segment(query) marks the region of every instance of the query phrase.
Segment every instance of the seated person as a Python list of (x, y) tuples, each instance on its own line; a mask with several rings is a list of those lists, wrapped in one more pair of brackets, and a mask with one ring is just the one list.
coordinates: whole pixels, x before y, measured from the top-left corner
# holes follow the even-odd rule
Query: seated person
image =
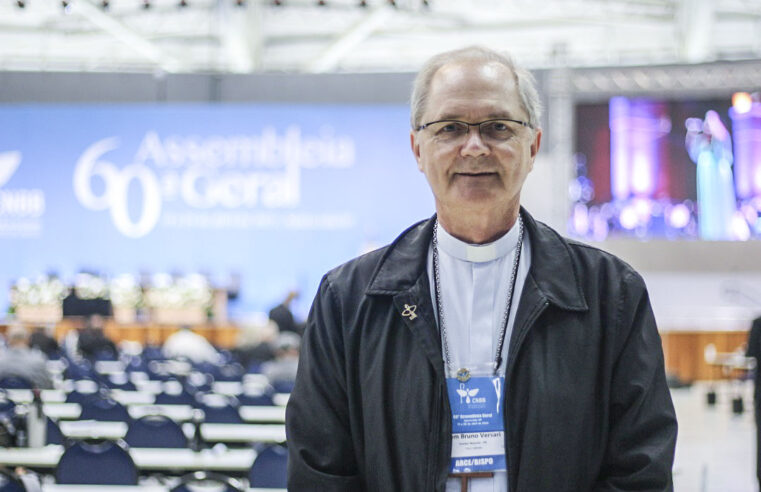
[(300, 336), (291, 332), (283, 332), (279, 334), (275, 343), (275, 359), (264, 363), (261, 367), (261, 372), (268, 378), (271, 383), (281, 382), (291, 382), (295, 381), (299, 355), (300, 343)]
[(56, 339), (49, 334), (44, 326), (38, 326), (33, 329), (33, 331), (29, 337), (29, 347), (41, 351), (49, 358), (59, 355), (60, 347)]
[(179, 330), (170, 335), (163, 344), (162, 351), (165, 356), (169, 358), (184, 358), (189, 360), (194, 363), (208, 362), (216, 364), (220, 362), (220, 357), (218, 352), (210, 342), (204, 337), (192, 331), (189, 326), (182, 326)]
[(275, 357), (274, 343), (278, 334), (278, 327), (276, 323), (263, 315), (255, 319), (248, 320), (241, 323), (236, 347), (232, 351), (239, 362), (246, 368), (250, 367), (252, 364), (257, 365), (272, 359)]
[(29, 348), (28, 341), (28, 334), (25, 328), (19, 325), (11, 325), (6, 333), (7, 347), (0, 354), (0, 378), (13, 376), (23, 378), (31, 382), (33, 386), (42, 389), (52, 389), (54, 384), (46, 365), (47, 357), (38, 350)]
[(115, 358), (118, 356), (118, 352), (113, 341), (106, 336), (103, 329), (105, 324), (103, 316), (97, 315), (89, 316), (87, 326), (78, 333), (78, 351), (84, 357), (90, 359), (105, 355)]

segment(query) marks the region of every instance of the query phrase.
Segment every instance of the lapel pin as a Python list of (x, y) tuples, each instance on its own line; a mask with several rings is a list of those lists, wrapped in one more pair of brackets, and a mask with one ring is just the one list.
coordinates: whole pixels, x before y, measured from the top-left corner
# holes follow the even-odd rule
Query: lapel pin
[(415, 313), (417, 307), (416, 305), (412, 305), (404, 304), (404, 311), (402, 312), (402, 316), (407, 317), (411, 320), (414, 320), (417, 316)]

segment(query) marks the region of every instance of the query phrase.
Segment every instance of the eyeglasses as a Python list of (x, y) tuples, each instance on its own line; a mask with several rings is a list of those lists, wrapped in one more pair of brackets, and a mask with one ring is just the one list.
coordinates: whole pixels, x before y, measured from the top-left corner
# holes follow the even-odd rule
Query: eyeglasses
[(510, 119), (502, 118), (500, 119), (491, 119), (474, 123), (456, 120), (440, 120), (426, 123), (417, 127), (416, 132), (425, 129), (430, 129), (434, 136), (442, 141), (450, 143), (458, 142), (464, 139), (469, 133), (471, 126), (478, 127), (479, 133), (483, 140), (496, 143), (501, 143), (513, 138), (520, 127), (524, 127), (533, 128), (531, 124), (527, 122)]

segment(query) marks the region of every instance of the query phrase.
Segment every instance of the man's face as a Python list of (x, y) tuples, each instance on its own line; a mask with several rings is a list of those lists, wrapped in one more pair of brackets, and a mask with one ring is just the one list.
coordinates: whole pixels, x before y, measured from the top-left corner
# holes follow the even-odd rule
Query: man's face
[[(468, 134), (454, 142), (430, 128), (411, 132), (411, 144), (419, 168), (425, 175), (432, 189), (440, 216), (445, 211), (461, 213), (483, 213), (490, 209), (502, 212), (517, 210), (520, 202), (520, 191), (533, 163), (540, 144), (541, 130), (513, 124), (514, 136), (499, 142), (482, 138), (477, 127), (471, 127)], [(421, 124), (444, 119), (460, 120), (470, 123), (502, 118), (527, 121), (528, 116), (522, 108), (513, 75), (505, 65), (492, 62), (473, 62), (448, 64), (439, 69), (433, 78), (426, 108)]]

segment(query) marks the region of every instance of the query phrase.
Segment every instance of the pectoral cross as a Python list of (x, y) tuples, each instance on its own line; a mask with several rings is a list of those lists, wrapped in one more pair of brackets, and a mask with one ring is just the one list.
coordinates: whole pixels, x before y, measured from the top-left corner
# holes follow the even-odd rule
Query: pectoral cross
[(494, 472), (472, 472), (470, 473), (455, 473), (449, 474), (449, 477), (459, 478), (461, 481), (461, 492), (468, 492), (468, 482), (470, 478), (490, 478), (494, 476)]

